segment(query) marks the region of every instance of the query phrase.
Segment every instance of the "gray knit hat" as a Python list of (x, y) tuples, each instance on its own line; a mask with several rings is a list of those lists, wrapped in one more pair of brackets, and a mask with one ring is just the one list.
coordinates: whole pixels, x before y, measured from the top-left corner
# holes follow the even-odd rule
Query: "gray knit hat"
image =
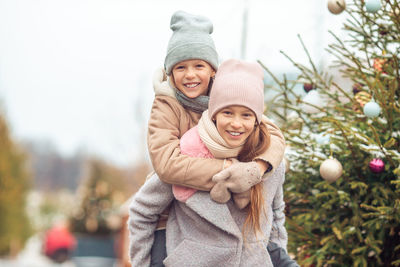
[(170, 75), (174, 65), (182, 61), (193, 59), (200, 59), (205, 61), (211, 65), (216, 71), (218, 67), (218, 55), (216, 51), (214, 43), (210, 35), (213, 31), (213, 24), (208, 18), (201, 16), (189, 14), (183, 11), (176, 11), (171, 18), (170, 27), (173, 31), (173, 33), (168, 44), (167, 53), (164, 64), (165, 70), (167, 75)]

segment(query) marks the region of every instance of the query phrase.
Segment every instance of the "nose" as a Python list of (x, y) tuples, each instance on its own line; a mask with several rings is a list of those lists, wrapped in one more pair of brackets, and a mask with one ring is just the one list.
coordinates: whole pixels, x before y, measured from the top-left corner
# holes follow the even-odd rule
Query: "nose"
[(231, 122), (231, 126), (236, 129), (240, 128), (242, 125), (242, 124), (239, 118), (235, 117), (236, 118), (233, 118)]
[(186, 72), (186, 78), (190, 79), (194, 77), (195, 75), (194, 69), (190, 67), (189, 67)]

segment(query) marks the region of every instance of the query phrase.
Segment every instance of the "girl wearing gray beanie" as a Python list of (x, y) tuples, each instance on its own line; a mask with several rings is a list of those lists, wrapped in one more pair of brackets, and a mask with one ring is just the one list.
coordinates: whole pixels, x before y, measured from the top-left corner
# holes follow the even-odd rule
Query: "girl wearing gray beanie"
[[(203, 112), (198, 124), (183, 135), (180, 141), (181, 153), (191, 157), (212, 158), (237, 158), (252, 165), (251, 169), (235, 171), (241, 173), (242, 179), (233, 183), (226, 179), (232, 170), (226, 169), (213, 177), (215, 184), (210, 193), (192, 188), (164, 183), (154, 173), (146, 182), (132, 200), (130, 211), (129, 227), (132, 234), (131, 246), (132, 266), (150, 266), (149, 249), (153, 240), (153, 233), (159, 214), (172, 203), (166, 228), (166, 241), (168, 256), (157, 264), (151, 260), (151, 266), (197, 266), (298, 266), (286, 254), (287, 235), (284, 226), (285, 217), (283, 211), (285, 205), (283, 201), (284, 163), (280, 164), (272, 174), (266, 173), (261, 177), (256, 163), (251, 160), (271, 145), (271, 137), (263, 118), (263, 71), (257, 63), (250, 63), (237, 60), (227, 60), (221, 64), (211, 92), (209, 109)], [(247, 184), (253, 184), (250, 190), (245, 190)], [(251, 171), (248, 175), (244, 175), (247, 170)]]
[[(179, 145), (182, 135), (197, 124), (203, 111), (208, 108), (209, 94), (213, 78), (218, 68), (218, 56), (211, 35), (213, 28), (211, 21), (206, 17), (194, 15), (178, 10), (172, 17), (170, 26), (173, 32), (168, 47), (163, 70), (156, 72), (153, 80), (155, 95), (148, 126), (148, 149), (154, 170), (160, 179), (166, 183), (184, 186), (209, 192), (214, 186), (213, 176), (225, 169), (229, 170), (226, 178), (232, 185), (239, 184), (248, 176), (246, 170), (254, 170), (256, 165), (259, 179), (265, 173), (276, 169), (282, 161), (285, 147), (284, 137), (278, 127), (268, 120), (265, 121), (271, 136), (270, 147), (255, 157), (252, 162), (242, 163), (229, 160), (210, 158), (194, 158), (181, 154)], [(154, 246), (142, 248), (159, 258), (164, 258), (165, 245), (162, 245), (163, 232), (157, 231), (151, 238), (155, 237)], [(169, 207), (165, 209), (162, 216), (156, 218), (158, 223), (155, 230), (165, 230)], [(241, 189), (245, 192), (255, 184), (250, 183)], [(161, 237), (161, 243), (157, 238)]]

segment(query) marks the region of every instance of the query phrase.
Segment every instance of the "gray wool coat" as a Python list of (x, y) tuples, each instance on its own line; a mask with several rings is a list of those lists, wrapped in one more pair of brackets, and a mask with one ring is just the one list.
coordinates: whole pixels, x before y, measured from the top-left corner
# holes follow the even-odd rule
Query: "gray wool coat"
[(169, 214), (166, 231), (167, 243), (167, 257), (164, 261), (165, 267), (174, 266), (230, 266), (273, 266), (267, 250), (267, 246), (269, 239), (286, 250), (287, 240), (287, 233), (284, 226), (285, 218), (284, 212), (283, 187), (285, 167), (283, 161), (279, 166), (264, 182), (264, 192), (266, 215), (262, 217), (262, 225), (263, 236), (257, 239), (251, 230), (246, 236), (246, 240), (243, 239), (242, 229), (247, 213), (237, 208), (231, 200), (225, 204), (220, 204), (212, 201), (208, 192), (198, 191), (184, 203), (174, 199), (171, 185), (164, 183), (154, 174), (149, 178), (133, 198), (130, 207), (130, 217), (128, 223), (131, 236), (130, 243), (130, 253), (132, 266), (150, 266), (150, 252), (154, 237), (154, 233), (160, 213), (173, 201)]

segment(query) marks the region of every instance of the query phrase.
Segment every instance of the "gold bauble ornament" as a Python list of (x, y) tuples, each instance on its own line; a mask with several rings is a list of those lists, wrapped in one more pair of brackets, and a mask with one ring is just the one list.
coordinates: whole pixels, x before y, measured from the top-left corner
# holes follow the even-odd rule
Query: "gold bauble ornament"
[(396, 7), (397, 8), (393, 8), (395, 9), (389, 12), (390, 16), (394, 17), (395, 18), (400, 15), (400, 9)]
[[(354, 97), (357, 102), (358, 102), (361, 107), (362, 108), (363, 108), (365, 104), (371, 101), (372, 97), (370, 94), (364, 91), (359, 91), (361, 92), (356, 93), (355, 97)], [(358, 107), (358, 105), (354, 104), (352, 109), (358, 112), (362, 112), (361, 111)]]
[(345, 10), (346, 4), (345, 0), (328, 0), (327, 7), (328, 5), (328, 9), (331, 13), (336, 15), (339, 14)]
[(335, 181), (342, 175), (343, 169), (342, 165), (337, 159), (333, 158), (329, 158), (324, 161), (323, 162), (320, 166), (320, 174), (322, 178), (329, 182), (333, 182)]
[(299, 129), (302, 125), (304, 121), (301, 119), (297, 113), (293, 111), (288, 115), (286, 119), (287, 121), (287, 128), (292, 130)]

